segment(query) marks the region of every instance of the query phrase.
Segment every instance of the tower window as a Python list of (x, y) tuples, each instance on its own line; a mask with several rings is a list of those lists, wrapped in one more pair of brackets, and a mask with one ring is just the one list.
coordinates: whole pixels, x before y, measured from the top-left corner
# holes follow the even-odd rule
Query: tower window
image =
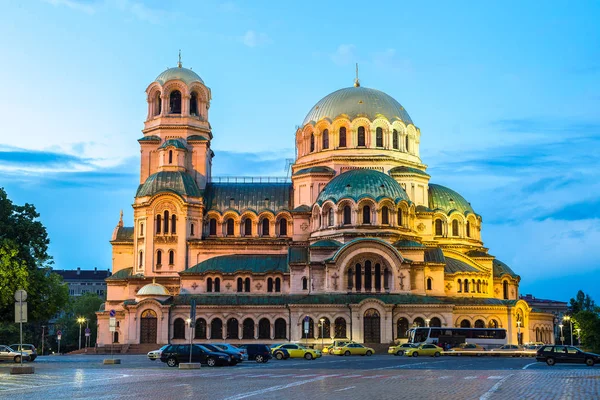
[(345, 127), (341, 127), (339, 131), (339, 147), (345, 147), (347, 146), (346, 137), (346, 129)]
[(467, 237), (471, 237), (470, 230), (470, 223), (471, 222), (467, 221), (466, 226), (466, 233)]
[(229, 236), (233, 236), (234, 234), (234, 220), (231, 218), (229, 218), (226, 223), (226, 235)]
[(302, 290), (308, 290), (308, 279), (305, 277), (303, 277), (302, 280)]
[(343, 224), (346, 225), (350, 225), (351, 223), (351, 209), (348, 205), (344, 207), (343, 212)]
[(214, 283), (214, 292), (220, 292), (220, 278), (215, 278)]
[(328, 226), (332, 227), (334, 224), (334, 214), (333, 209), (330, 208), (328, 211)]
[(379, 128), (376, 128), (376, 147), (383, 147), (383, 131), (381, 127), (377, 127)]
[(176, 91), (171, 92), (169, 100), (170, 109), (170, 113), (173, 114), (181, 114), (181, 104), (182, 98), (181, 94), (178, 90), (174, 90)]
[(171, 150), (169, 150), (168, 157), (168, 163), (171, 164), (173, 163), (173, 151)]
[(244, 236), (251, 236), (252, 234), (252, 222), (248, 217), (244, 222)]
[(371, 221), (370, 208), (369, 206), (364, 206), (363, 209), (363, 224), (370, 224)]
[(262, 236), (268, 236), (270, 235), (269, 230), (269, 220), (266, 218), (262, 220)]
[(385, 206), (383, 207), (382, 208), (381, 214), (382, 218), (382, 224), (387, 225), (389, 224), (389, 211), (387, 206)]
[(310, 141), (310, 152), (314, 152), (315, 150), (315, 143), (314, 134), (311, 134)]
[(452, 235), (455, 236), (459, 236), (459, 224), (457, 220), (453, 220), (452, 223)]
[(407, 134), (405, 137), (405, 151), (408, 152), (409, 152), (409, 137)]
[(435, 235), (438, 236), (442, 236), (443, 234), (443, 229), (442, 220), (438, 219), (436, 220), (435, 221)]
[(140, 250), (139, 253), (139, 264), (138, 264), (140, 268), (143, 266), (143, 251)]
[(173, 265), (174, 263), (174, 252), (175, 251), (171, 250), (169, 252), (169, 265)]
[(140, 235), (138, 236), (143, 237), (144, 235), (144, 223), (140, 223)]
[(157, 93), (155, 99), (155, 114), (153, 115), (160, 115), (162, 110), (162, 100), (160, 94), (161, 93)]
[(242, 278), (238, 278), (237, 281), (237, 292), (241, 293), (242, 291), (243, 293), (243, 280)]
[(398, 149), (399, 143), (398, 138), (398, 134), (397, 130), (393, 130), (392, 141), (393, 139), (393, 147), (394, 149)]
[(427, 290), (432, 290), (432, 278), (427, 278)]
[(207, 292), (212, 292), (213, 290), (213, 282), (212, 278), (208, 278), (207, 281)]
[(325, 129), (322, 134), (322, 148), (324, 149), (328, 149), (329, 147), (329, 140), (328, 131), (329, 130)]
[(164, 228), (163, 230), (165, 234), (168, 234), (169, 230), (169, 213), (166, 209), (164, 212)]
[(198, 114), (198, 106), (197, 97), (196, 93), (192, 93), (190, 100), (190, 115), (195, 116)]
[(276, 278), (275, 281), (275, 292), (281, 292), (281, 280), (280, 278)]
[(162, 221), (161, 215), (157, 215), (156, 218), (156, 233), (159, 234), (161, 233)]
[(403, 225), (403, 220), (402, 209), (398, 209), (397, 214), (397, 225), (400, 227), (404, 226)]
[(273, 280), (272, 278), (268, 278), (267, 283), (267, 292), (273, 292)]
[(176, 233), (176, 215), (172, 215), (171, 218), (171, 233), (174, 234)]
[(160, 250), (158, 250), (156, 254), (156, 262), (157, 266), (160, 266), (162, 263), (162, 251)]
[(250, 292), (250, 278), (245, 278), (244, 283), (244, 292)]
[(209, 236), (216, 236), (217, 232), (217, 226), (216, 228), (217, 223), (216, 219), (212, 218), (209, 221)]
[(195, 227), (193, 223), (190, 226), (190, 232), (191, 236), (194, 236), (195, 234), (194, 229)]
[(283, 218), (279, 220), (279, 232), (280, 236), (287, 236), (287, 219)]
[(358, 129), (357, 145), (360, 147), (364, 147), (366, 145), (365, 134), (365, 128), (361, 126)]

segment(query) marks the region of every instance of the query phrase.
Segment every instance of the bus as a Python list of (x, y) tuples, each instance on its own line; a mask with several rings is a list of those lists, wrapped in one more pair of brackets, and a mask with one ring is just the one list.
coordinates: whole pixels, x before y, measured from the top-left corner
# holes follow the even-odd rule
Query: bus
[(507, 343), (507, 338), (506, 329), (492, 328), (458, 328), (436, 327), (417, 327), (409, 329), (408, 333), (409, 343), (432, 343), (437, 345), (455, 347), (462, 343), (471, 343), (480, 345), (487, 349), (497, 348)]

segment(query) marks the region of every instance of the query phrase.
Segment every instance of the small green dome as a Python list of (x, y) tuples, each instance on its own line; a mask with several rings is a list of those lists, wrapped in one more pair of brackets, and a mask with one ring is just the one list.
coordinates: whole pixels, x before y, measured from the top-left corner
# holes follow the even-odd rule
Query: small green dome
[(493, 259), (493, 275), (495, 278), (499, 278), (505, 275), (508, 275), (516, 279), (517, 279), (521, 278), (506, 264), (497, 259)]
[(181, 67), (174, 67), (167, 70), (163, 72), (154, 80), (162, 85), (171, 80), (180, 80), (188, 85), (194, 82), (199, 82), (204, 84), (203, 80), (193, 71), (189, 69)]
[(158, 149), (164, 149), (170, 146), (172, 146), (179, 149), (187, 150), (187, 148), (184, 143), (177, 139), (169, 139), (164, 142)]
[(429, 209), (434, 210), (432, 211), (440, 210), (447, 214), (453, 211), (457, 211), (464, 215), (471, 213), (475, 214), (475, 212), (468, 201), (458, 193), (446, 187), (435, 184), (429, 184)]
[(170, 192), (174, 192), (182, 196), (184, 195), (188, 196), (199, 197), (201, 196), (201, 191), (192, 176), (184, 172), (178, 171), (161, 171), (149, 176), (143, 184), (139, 186), (136, 196), (137, 197), (151, 196), (157, 193), (165, 191)]
[(332, 120), (339, 116), (344, 115), (351, 120), (358, 117), (365, 117), (372, 121), (379, 117), (383, 117), (390, 121), (400, 120), (406, 124), (413, 124), (412, 120), (404, 108), (395, 99), (383, 92), (373, 89), (358, 86), (341, 89), (330, 94), (319, 101), (310, 111), (305, 118), (302, 126), (312, 122), (317, 122), (325, 118)]
[(348, 171), (332, 179), (325, 187), (318, 197), (316, 203), (320, 205), (327, 200), (331, 200), (336, 203), (341, 199), (348, 198), (357, 201), (363, 198), (371, 198), (377, 201), (384, 198), (388, 198), (397, 203), (403, 200), (409, 201), (409, 197), (401, 186), (390, 176), (378, 171), (370, 169), (357, 169)]

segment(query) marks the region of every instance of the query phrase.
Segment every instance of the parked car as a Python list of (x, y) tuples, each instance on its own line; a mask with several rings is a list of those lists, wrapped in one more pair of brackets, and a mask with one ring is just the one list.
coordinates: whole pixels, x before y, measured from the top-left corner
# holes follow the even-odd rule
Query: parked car
[(290, 358), (304, 358), (308, 360), (316, 359), (321, 357), (322, 355), (321, 351), (313, 349), (310, 349), (298, 344), (283, 344), (278, 347), (271, 349), (272, 354), (276, 354), (278, 349), (282, 348), (286, 350), (289, 354)]
[(248, 360), (248, 355), (246, 349), (226, 343), (214, 343), (213, 345), (221, 349), (221, 350), (225, 350), (238, 352), (242, 354), (242, 359), (244, 360)]
[(29, 355), (32, 362), (37, 358), (37, 351), (35, 346), (31, 344), (21, 344), (23, 345), (15, 344), (8, 346), (15, 351), (25, 353)]
[(456, 347), (452, 348), (445, 354), (463, 355), (461, 354), (470, 355), (475, 355), (480, 356), (485, 353), (486, 349), (479, 345), (470, 343), (463, 343)]
[(404, 353), (405, 356), (414, 357), (422, 356), (426, 356), (439, 357), (442, 353), (443, 349), (437, 345), (425, 343), (423, 343), (417, 346), (407, 348)]
[(336, 347), (341, 347), (349, 343), (355, 343), (354, 341), (350, 340), (334, 340), (332, 344), (324, 347), (321, 351), (325, 354), (333, 354), (333, 348)]
[(600, 362), (600, 355), (593, 353), (585, 352), (574, 346), (554, 345), (548, 345), (538, 349), (536, 356), (536, 361), (545, 362), (551, 367), (557, 363), (584, 363), (589, 366), (593, 366), (596, 363)]
[[(265, 363), (272, 358), (271, 352), (269, 347), (265, 344), (243, 344), (238, 347), (246, 351), (247, 360), (254, 360), (259, 363)], [(289, 358), (289, 354), (286, 350), (287, 358)]]
[[(197, 362), (208, 365), (210, 367), (221, 365), (230, 365), (232, 358), (231, 356), (222, 352), (212, 352), (202, 345), (198, 345), (194, 344), (192, 348), (192, 362)], [(165, 363), (170, 367), (176, 367), (181, 362), (188, 362), (190, 355), (190, 345), (188, 344), (178, 345), (169, 345), (161, 352), (160, 360)]]
[(402, 344), (394, 345), (390, 345), (388, 349), (388, 354), (392, 354), (398, 356), (402, 356), (407, 349), (417, 346), (416, 344), (408, 343), (404, 343)]
[(230, 356), (231, 357), (230, 364), (231, 366), (236, 365), (244, 360), (243, 359), (242, 353), (238, 351), (224, 350), (213, 344), (206, 344), (204, 343), (200, 346), (204, 347), (210, 351), (217, 353), (221, 352), (226, 354)]
[(277, 359), (280, 360), (285, 360), (290, 358), (290, 354), (288, 350), (282, 347), (278, 347), (271, 350), (271, 354)]
[(161, 349), (151, 351), (147, 353), (148, 358), (153, 361), (160, 358), (162, 351), (170, 345), (165, 345), (160, 348)]
[(524, 350), (523, 346), (512, 344), (506, 344), (498, 348), (492, 349), (490, 350), (491, 354), (496, 356), (503, 355), (515, 357), (516, 356), (521, 356)]
[(22, 358), (23, 361), (30, 361), (30, 355), (24, 352), (18, 352), (8, 346), (4, 345), (0, 345), (0, 361), (11, 361), (16, 363), (20, 363)]
[(334, 355), (342, 355), (346, 356), (355, 355), (370, 356), (375, 353), (374, 349), (366, 347), (361, 344), (357, 343), (349, 343), (345, 345), (340, 347), (336, 347), (332, 350)]

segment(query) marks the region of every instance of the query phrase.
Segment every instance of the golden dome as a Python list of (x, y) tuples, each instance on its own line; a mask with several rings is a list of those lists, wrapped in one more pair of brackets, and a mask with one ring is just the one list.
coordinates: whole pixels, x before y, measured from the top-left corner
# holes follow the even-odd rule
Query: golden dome
[(144, 286), (137, 292), (137, 296), (170, 296), (170, 293), (168, 291), (164, 286), (154, 282), (152, 283)]

